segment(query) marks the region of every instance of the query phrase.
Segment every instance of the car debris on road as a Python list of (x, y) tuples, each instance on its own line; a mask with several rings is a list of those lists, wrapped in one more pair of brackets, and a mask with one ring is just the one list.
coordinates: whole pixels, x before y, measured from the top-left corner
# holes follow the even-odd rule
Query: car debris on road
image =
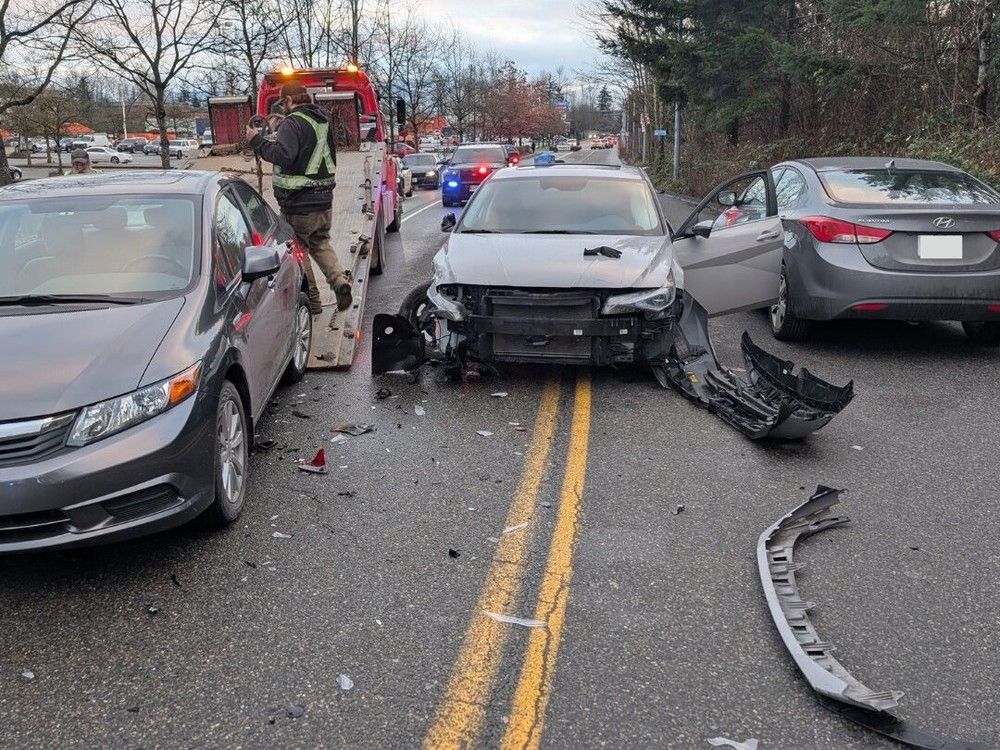
[(841, 716), (911, 747), (933, 750), (987, 750), (983, 744), (948, 740), (923, 730), (892, 714), (889, 710), (896, 707), (903, 693), (895, 690), (874, 691), (856, 679), (832, 654), (834, 646), (819, 636), (808, 615), (814, 604), (803, 600), (796, 581), (795, 572), (804, 566), (794, 561), (794, 548), (799, 540), (830, 528), (846, 524), (849, 519), (830, 510), (839, 502), (840, 490), (818, 485), (816, 492), (804, 503), (778, 520), (760, 535), (757, 545), (758, 570), (770, 613), (785, 646), (822, 705)]

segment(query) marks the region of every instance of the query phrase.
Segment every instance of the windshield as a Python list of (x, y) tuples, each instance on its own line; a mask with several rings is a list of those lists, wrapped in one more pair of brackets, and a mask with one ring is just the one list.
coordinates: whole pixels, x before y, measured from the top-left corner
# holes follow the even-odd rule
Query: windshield
[(491, 180), (483, 185), (468, 206), (457, 231), (462, 232), (637, 235), (643, 236), (662, 235), (663, 230), (651, 191), (643, 181), (613, 178), (548, 175)]
[(406, 166), (412, 167), (435, 166), (437, 162), (435, 157), (433, 155), (416, 154), (405, 157), (403, 160)]
[(505, 149), (501, 146), (484, 146), (480, 147), (460, 147), (455, 150), (451, 161), (456, 164), (466, 164), (484, 162), (488, 162), (506, 163), (507, 154)]
[(0, 296), (101, 294), (160, 298), (187, 287), (192, 280), (196, 255), (197, 204), (193, 198), (146, 196), (74, 196), (70, 198), (43, 198), (0, 204)]
[(871, 170), (843, 170), (818, 172), (819, 176), (828, 194), (836, 201), (846, 203), (879, 204), (1000, 204), (1000, 195), (967, 173), (925, 170), (898, 170), (876, 169)]

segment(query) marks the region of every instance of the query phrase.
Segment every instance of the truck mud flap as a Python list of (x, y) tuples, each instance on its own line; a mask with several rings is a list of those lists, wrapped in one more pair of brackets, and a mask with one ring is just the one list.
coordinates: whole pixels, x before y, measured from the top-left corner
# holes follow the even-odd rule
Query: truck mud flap
[(372, 375), (378, 375), (390, 372), (410, 372), (419, 368), (426, 359), (426, 340), (422, 333), (416, 330), (406, 318), (397, 315), (375, 314), (373, 324), (372, 357)]
[(803, 600), (796, 581), (795, 572), (804, 566), (794, 561), (794, 548), (799, 540), (827, 529), (846, 524), (850, 519), (831, 510), (839, 501), (841, 490), (820, 486), (806, 502), (777, 521), (760, 535), (756, 550), (760, 579), (771, 616), (785, 646), (822, 705), (846, 719), (911, 747), (941, 750), (986, 750), (986, 745), (947, 739), (921, 729), (889, 712), (903, 695), (900, 691), (876, 691), (864, 685), (830, 654), (835, 647), (820, 637), (807, 614), (816, 605)]
[(853, 381), (841, 388), (813, 376), (804, 367), (794, 374), (794, 364), (777, 358), (755, 345), (745, 331), (742, 338), (742, 350), (747, 372), (746, 378), (739, 377), (718, 362), (708, 334), (708, 314), (692, 297), (687, 298), (665, 366), (654, 366), (654, 373), (662, 385), (671, 384), (692, 400), (708, 409), (750, 438), (800, 439), (824, 426), (853, 399)]

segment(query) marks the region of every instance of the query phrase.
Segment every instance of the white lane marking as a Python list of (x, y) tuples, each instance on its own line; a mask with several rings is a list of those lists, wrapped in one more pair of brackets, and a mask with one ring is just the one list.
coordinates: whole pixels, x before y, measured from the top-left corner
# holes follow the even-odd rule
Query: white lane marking
[(402, 222), (404, 223), (410, 219), (415, 217), (421, 213), (437, 205), (441, 204), (441, 200), (435, 200), (435, 201), (419, 209), (411, 214), (404, 215)]

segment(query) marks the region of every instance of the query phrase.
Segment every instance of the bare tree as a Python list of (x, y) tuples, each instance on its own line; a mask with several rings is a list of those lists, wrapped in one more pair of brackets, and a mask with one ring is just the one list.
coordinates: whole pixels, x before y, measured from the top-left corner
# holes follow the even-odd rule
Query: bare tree
[(277, 4), (271, 0), (222, 0), (221, 14), (218, 22), (219, 38), (218, 52), (225, 58), (236, 57), (240, 59), (249, 82), (251, 95), (256, 99), (263, 67), (269, 60), (274, 60), (278, 46), (285, 38), (291, 19), (278, 12)]
[(166, 101), (168, 88), (192, 67), (199, 57), (212, 49), (217, 42), (218, 21), (223, 9), (221, 5), (190, 0), (97, 0), (92, 20), (76, 29), (75, 40), (80, 49), (86, 52), (94, 63), (130, 82), (146, 95), (153, 106), (160, 136), (160, 155), (163, 168), (169, 168)]
[[(67, 56), (71, 34), (90, 11), (92, 0), (59, 0), (55, 2), (23, 3), (12, 4), (7, 0), (0, 3), (0, 123), (13, 108), (29, 105), (44, 91), (51, 81), (55, 71)], [(0, 185), (9, 184), (12, 180), (5, 150), (0, 148)]]
[(419, 149), (420, 130), (437, 112), (435, 106), (435, 84), (440, 76), (436, 57), (436, 53), (440, 46), (440, 42), (424, 20), (420, 19), (412, 23), (399, 44), (400, 58), (399, 78), (397, 84), (399, 93), (406, 103), (407, 120), (414, 136), (414, 146)]

